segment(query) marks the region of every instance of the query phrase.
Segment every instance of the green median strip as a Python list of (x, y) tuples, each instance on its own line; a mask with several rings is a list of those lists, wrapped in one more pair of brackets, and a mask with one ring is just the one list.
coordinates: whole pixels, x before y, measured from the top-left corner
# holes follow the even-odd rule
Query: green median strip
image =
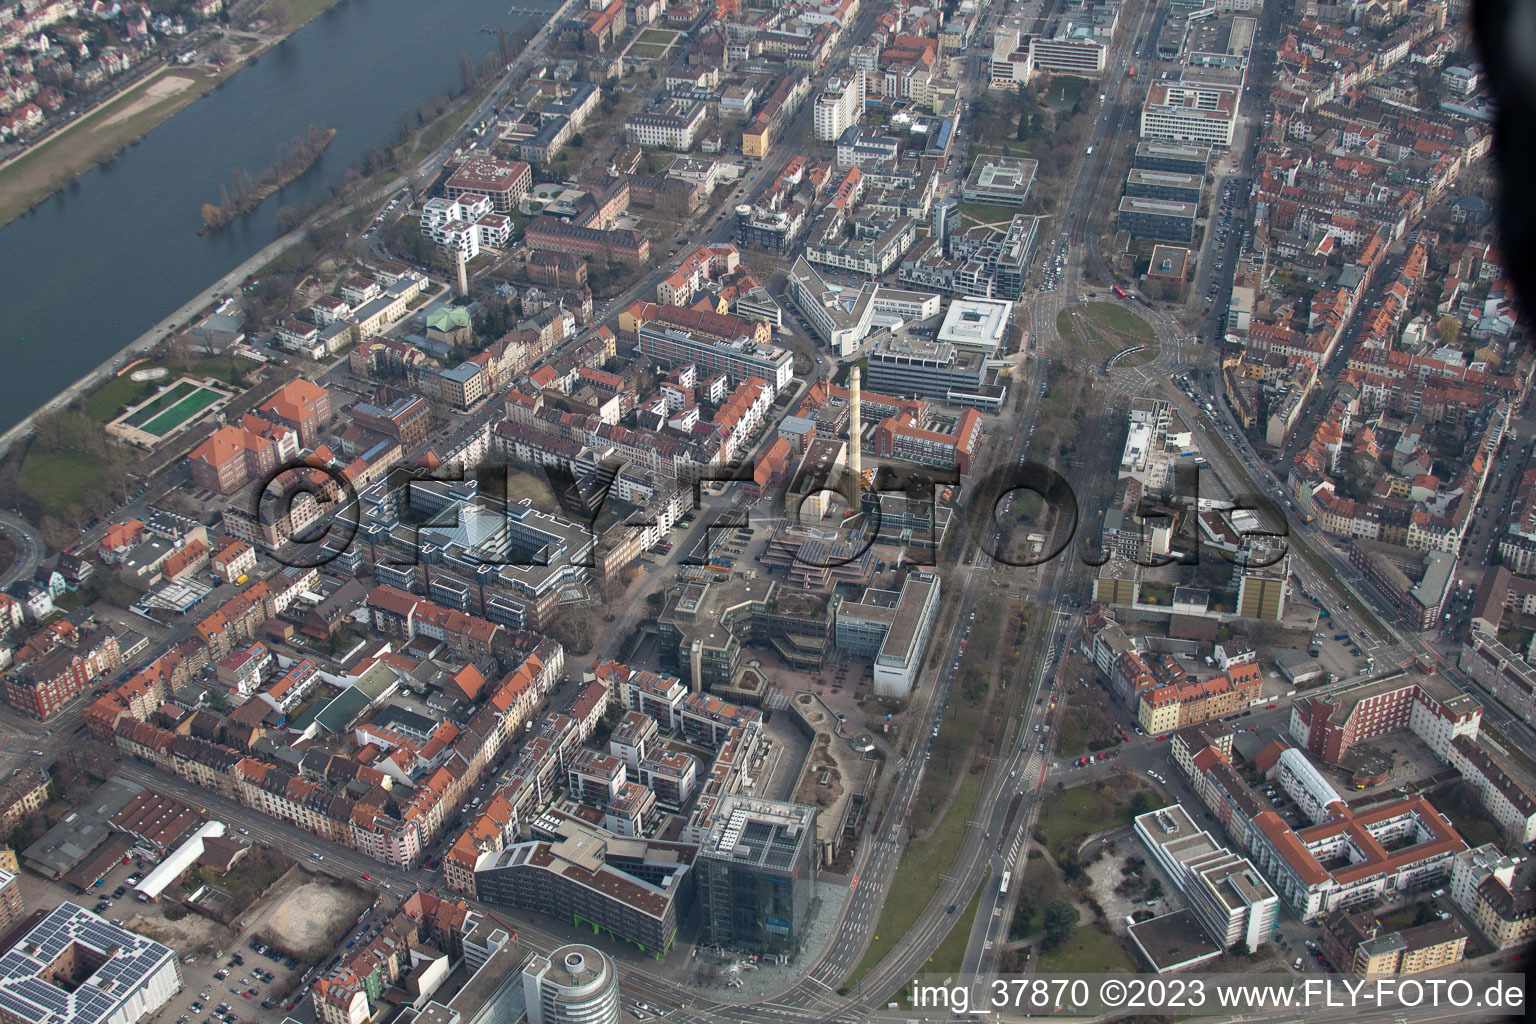
[[(987, 890), (987, 879), (977, 884), (974, 894), (962, 913), (953, 916), (953, 923), (947, 936), (924, 966), (920, 974), (949, 977), (959, 974), (964, 968), (964, 959), (979, 910), (982, 893)], [(910, 1008), (910, 986), (904, 986), (900, 993), (892, 995), (906, 1008)]]
[(969, 777), (962, 785), (942, 822), (930, 838), (911, 842), (905, 849), (889, 890), (871, 943), (862, 961), (847, 981), (848, 986), (854, 985), (892, 951), (899, 940), (915, 925), (917, 918), (938, 892), (941, 875), (950, 868), (979, 797), (982, 776), (978, 774)]

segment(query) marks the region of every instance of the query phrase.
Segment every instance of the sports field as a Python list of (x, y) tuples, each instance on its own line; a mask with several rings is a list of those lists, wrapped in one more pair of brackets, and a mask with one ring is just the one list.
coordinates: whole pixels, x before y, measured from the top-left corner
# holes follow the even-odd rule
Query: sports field
[(122, 422), (137, 429), (149, 420), (189, 395), (196, 389), (196, 385), (184, 380), (160, 392), (123, 418)]
[(191, 423), (212, 406), (231, 397), (231, 393), (188, 377), (183, 377), (132, 409), (107, 426), (108, 432), (130, 441), (151, 444)]
[(178, 427), (223, 397), (219, 393), (207, 388), (198, 388), (189, 395), (141, 427), (146, 432), (157, 436), (162, 436)]

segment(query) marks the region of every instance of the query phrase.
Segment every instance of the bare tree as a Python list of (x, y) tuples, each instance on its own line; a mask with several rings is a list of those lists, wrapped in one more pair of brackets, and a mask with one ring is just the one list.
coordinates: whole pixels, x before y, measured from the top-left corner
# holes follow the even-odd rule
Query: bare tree
[(289, 28), (293, 20), (292, 10), (287, 0), (268, 0), (263, 8), (263, 14), (273, 29), (277, 31), (283, 31)]

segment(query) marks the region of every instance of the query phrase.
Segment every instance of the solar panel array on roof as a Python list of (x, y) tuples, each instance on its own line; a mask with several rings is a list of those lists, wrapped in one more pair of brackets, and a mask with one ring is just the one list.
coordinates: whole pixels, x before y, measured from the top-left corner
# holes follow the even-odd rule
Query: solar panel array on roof
[[(40, 1024), (96, 1024), (107, 1019), (176, 955), (168, 947), (115, 925), (71, 903), (62, 904), (40, 922), (0, 958), (0, 1012)], [(78, 945), (105, 961), (72, 991), (46, 979), (52, 966), (73, 945)]]

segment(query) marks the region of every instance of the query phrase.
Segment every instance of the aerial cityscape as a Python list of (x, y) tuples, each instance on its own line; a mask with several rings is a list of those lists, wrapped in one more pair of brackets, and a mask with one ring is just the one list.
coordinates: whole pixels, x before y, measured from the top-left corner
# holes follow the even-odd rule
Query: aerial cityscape
[[(1503, 227), (1501, 92), (1469, 0), (522, 0), (0, 0), (0, 269), (5, 275), (0, 490), (0, 1024), (845, 1024), (989, 1020), (1515, 1021), (1536, 925), (1536, 353), (1519, 295), (1534, 244)], [(1255, 977), (1308, 995), (1306, 1002), (1174, 1001)], [(1363, 978), (1396, 986), (1374, 1003), (1312, 998)]]

